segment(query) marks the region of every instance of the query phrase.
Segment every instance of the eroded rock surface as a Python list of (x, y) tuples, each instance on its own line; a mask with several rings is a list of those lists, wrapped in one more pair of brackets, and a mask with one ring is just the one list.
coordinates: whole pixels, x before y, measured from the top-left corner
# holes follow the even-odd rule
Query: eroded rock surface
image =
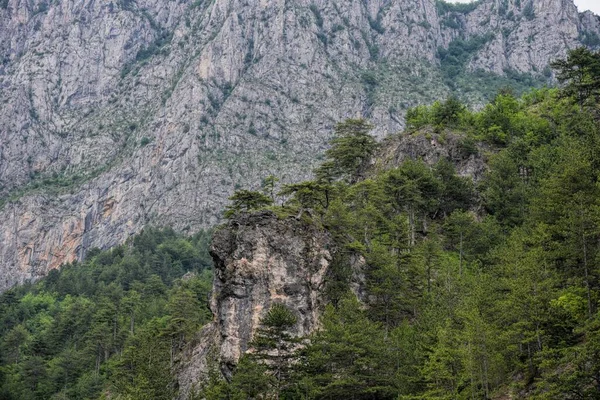
[(330, 239), (325, 233), (310, 225), (292, 218), (280, 219), (269, 211), (252, 214), (245, 214), (231, 220), (215, 234), (212, 244), (211, 253), (215, 262), (215, 274), (211, 304), (214, 320), (204, 328), (197, 340), (199, 344), (185, 354), (183, 367), (179, 375), (180, 397), (186, 399), (197, 383), (205, 379), (210, 368), (217, 368), (227, 377), (242, 355), (249, 349), (249, 345), (262, 317), (266, 314), (273, 303), (282, 303), (299, 318), (291, 333), (304, 337), (316, 329), (323, 306), (323, 287), (331, 260)]
[(480, 181), (488, 169), (483, 155), (487, 149), (481, 143), (477, 143), (465, 135), (447, 130), (438, 134), (429, 128), (418, 131), (391, 136), (384, 141), (379, 152), (376, 157), (377, 164), (373, 167), (373, 171), (395, 168), (399, 166), (404, 162), (410, 160), (419, 160), (433, 167), (440, 161), (445, 160), (452, 164), (459, 176), (471, 178), (475, 182)]

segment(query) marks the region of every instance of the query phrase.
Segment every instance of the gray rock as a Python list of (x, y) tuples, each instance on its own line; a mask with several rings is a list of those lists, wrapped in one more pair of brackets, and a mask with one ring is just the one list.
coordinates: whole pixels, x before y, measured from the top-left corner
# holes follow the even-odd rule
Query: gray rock
[[(335, 123), (348, 117), (369, 117), (376, 126), (375, 134), (380, 138), (402, 130), (405, 108), (446, 96), (450, 92), (439, 65), (438, 48), (446, 48), (454, 39), (488, 38), (469, 58), (466, 68), (504, 73), (509, 70), (542, 74), (549, 62), (585, 40), (592, 45), (600, 30), (597, 16), (588, 13), (578, 14), (572, 0), (483, 0), (471, 13), (440, 13), (434, 0), (327, 1), (323, 0), (255, 0), (173, 1), (143, 0), (83, 1), (10, 0), (0, 11), (0, 290), (40, 277), (62, 263), (81, 258), (92, 247), (106, 248), (120, 243), (147, 224), (169, 225), (187, 233), (217, 223), (227, 198), (239, 185), (256, 189), (266, 175), (275, 174), (285, 183), (307, 178), (330, 137)], [(464, 95), (475, 103), (484, 101), (479, 89)]]
[(465, 135), (447, 130), (438, 134), (429, 128), (414, 132), (391, 136), (384, 141), (379, 152), (375, 158), (376, 162), (372, 169), (373, 172), (397, 167), (407, 160), (420, 160), (432, 167), (442, 160), (448, 161), (455, 167), (457, 175), (470, 178), (475, 182), (479, 182), (483, 178), (487, 168), (483, 155), (489, 149), (480, 143), (470, 142)]
[(215, 273), (211, 303), (214, 320), (204, 328), (192, 347), (186, 351), (182, 357), (183, 362), (178, 375), (181, 399), (187, 398), (197, 385), (206, 379), (212, 364), (226, 376), (230, 376), (233, 368), (244, 353), (249, 350), (251, 340), (263, 317), (274, 303), (283, 304), (296, 315), (298, 321), (291, 333), (298, 337), (304, 337), (316, 329), (323, 306), (322, 290), (331, 260), (330, 247), (332, 243), (326, 234), (313, 226), (292, 218), (280, 219), (271, 212), (265, 211), (236, 217), (215, 233), (212, 244), (211, 253), (215, 262)]

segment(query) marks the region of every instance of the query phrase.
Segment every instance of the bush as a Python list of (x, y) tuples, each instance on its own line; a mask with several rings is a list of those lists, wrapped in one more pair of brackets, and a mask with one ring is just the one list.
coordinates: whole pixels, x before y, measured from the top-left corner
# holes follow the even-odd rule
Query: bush
[(469, 61), (473, 54), (480, 50), (483, 46), (494, 38), (494, 35), (490, 33), (482, 36), (476, 36), (469, 39), (470, 40), (456, 39), (449, 44), (448, 49), (439, 48), (438, 53), (441, 63), (442, 70), (447, 79), (452, 79), (464, 71), (465, 64)]
[(444, 126), (455, 126), (459, 124), (462, 114), (466, 111), (466, 107), (455, 97), (451, 95), (444, 103), (436, 102), (432, 109), (432, 123), (437, 126), (439, 125)]
[(419, 106), (407, 110), (406, 121), (407, 129), (412, 130), (416, 130), (426, 126), (430, 124), (431, 122), (430, 108), (426, 106)]
[(527, 20), (533, 20), (535, 17), (535, 13), (532, 0), (530, 0), (524, 8), (523, 11), (523, 17), (524, 15)]
[(436, 5), (439, 15), (445, 14), (447, 13), (454, 12), (463, 14), (467, 14), (473, 11), (481, 4), (481, 0), (474, 1), (470, 3), (450, 3), (443, 0), (436, 0)]
[(318, 27), (322, 29), (323, 27), (323, 19), (319, 9), (318, 8), (315, 4), (311, 4), (309, 7), (315, 18), (315, 22)]

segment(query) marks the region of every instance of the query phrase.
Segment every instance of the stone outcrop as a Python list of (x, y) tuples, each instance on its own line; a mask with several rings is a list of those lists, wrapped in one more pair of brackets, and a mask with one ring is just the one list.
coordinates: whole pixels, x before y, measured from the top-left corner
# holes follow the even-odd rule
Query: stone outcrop
[(475, 182), (481, 181), (487, 169), (483, 155), (487, 150), (482, 143), (477, 143), (465, 135), (449, 130), (439, 133), (428, 127), (415, 132), (393, 135), (384, 141), (379, 152), (375, 157), (376, 161), (373, 171), (385, 170), (397, 167), (407, 160), (421, 160), (429, 166), (433, 166), (443, 160), (450, 162), (455, 168), (459, 176), (471, 178)]
[(296, 315), (298, 321), (291, 333), (301, 337), (315, 331), (323, 307), (322, 290), (331, 260), (330, 239), (324, 232), (311, 225), (293, 218), (280, 219), (271, 212), (264, 211), (252, 214), (244, 214), (236, 217), (215, 233), (212, 244), (211, 253), (215, 262), (215, 272), (211, 304), (214, 320), (204, 328), (197, 339), (198, 344), (184, 354), (181, 370), (179, 374), (180, 398), (187, 398), (196, 385), (207, 377), (210, 368), (215, 368), (228, 377), (240, 358), (248, 349), (254, 333), (273, 303), (283, 304)]
[[(401, 130), (406, 108), (446, 96), (450, 90), (441, 65), (440, 52), (458, 41), (476, 42), (462, 68), (473, 71), (480, 69), (501, 74), (516, 71), (543, 77), (549, 61), (582, 44), (599, 45), (599, 18), (591, 13), (579, 14), (572, 0), (484, 0), (461, 12), (439, 6), (435, 0), (255, 0), (126, 0), (94, 1), (0, 0), (0, 290), (39, 277), (63, 263), (82, 257), (92, 247), (106, 248), (120, 243), (147, 224), (169, 225), (185, 233), (218, 223), (224, 203), (237, 186), (257, 187), (264, 176), (274, 173), (285, 182), (306, 178), (325, 147), (335, 123), (348, 117), (365, 116), (375, 124), (378, 138)], [(485, 98), (478, 87), (464, 95), (476, 103)]]

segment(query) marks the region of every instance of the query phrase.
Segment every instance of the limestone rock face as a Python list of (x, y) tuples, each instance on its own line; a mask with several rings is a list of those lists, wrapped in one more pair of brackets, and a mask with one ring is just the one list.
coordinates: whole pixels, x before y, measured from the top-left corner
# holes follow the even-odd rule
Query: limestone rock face
[(199, 344), (182, 357), (185, 361), (179, 374), (180, 396), (186, 398), (195, 385), (204, 379), (212, 365), (228, 376), (240, 358), (247, 350), (260, 321), (274, 303), (284, 304), (299, 319), (292, 332), (299, 337), (307, 335), (315, 330), (323, 307), (322, 288), (331, 261), (330, 240), (326, 234), (312, 226), (292, 218), (282, 220), (269, 211), (247, 214), (235, 218), (217, 232), (213, 239), (211, 253), (215, 262), (215, 273), (211, 303), (214, 321), (205, 327), (197, 340)]
[[(349, 117), (367, 117), (375, 124), (378, 138), (401, 130), (406, 108), (447, 96), (450, 91), (439, 53), (458, 40), (476, 43), (462, 68), (503, 74), (513, 71), (544, 77), (548, 62), (580, 44), (599, 45), (599, 18), (591, 13), (579, 14), (571, 0), (484, 0), (464, 12), (444, 9), (434, 0), (180, 0), (176, 1), (154, 0), (0, 0), (0, 284), (0, 290), (42, 276), (62, 263), (81, 258), (92, 247), (106, 248), (120, 243), (148, 224), (169, 225), (180, 231), (190, 232), (218, 223), (225, 200), (239, 186), (255, 188), (266, 175), (273, 174), (288, 182), (306, 179), (326, 145), (335, 123)], [(464, 95), (476, 103), (484, 100), (479, 87)]]
[(441, 133), (435, 133), (430, 128), (408, 134), (395, 135), (387, 139), (383, 144), (380, 151), (376, 156), (376, 163), (374, 171), (399, 167), (404, 162), (410, 160), (420, 160), (432, 167), (443, 159), (449, 162), (455, 167), (457, 175), (470, 178), (475, 182), (480, 181), (487, 170), (487, 166), (483, 156), (486, 149), (480, 144), (471, 141), (463, 135), (448, 131)]

